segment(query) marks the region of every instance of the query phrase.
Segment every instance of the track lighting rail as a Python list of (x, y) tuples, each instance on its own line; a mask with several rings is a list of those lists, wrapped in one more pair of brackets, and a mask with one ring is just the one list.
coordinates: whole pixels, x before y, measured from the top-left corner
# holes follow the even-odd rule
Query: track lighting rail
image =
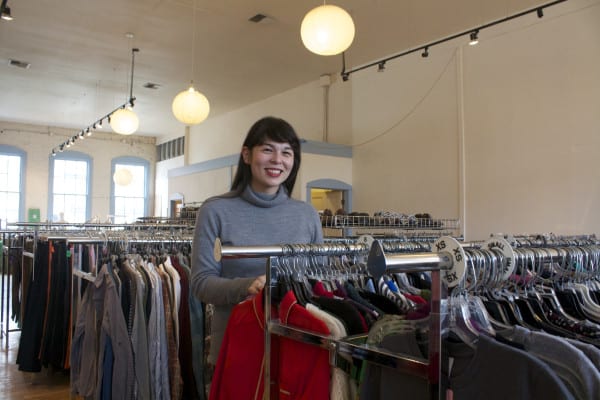
[(55, 157), (57, 153), (62, 152), (71, 146), (75, 144), (76, 140), (83, 140), (87, 136), (91, 136), (94, 131), (99, 128), (102, 128), (105, 120), (110, 124), (112, 114), (121, 109), (125, 109), (127, 107), (133, 107), (136, 99), (133, 95), (133, 79), (134, 69), (135, 53), (139, 52), (139, 48), (131, 48), (131, 75), (128, 98), (125, 102), (78, 132), (78, 133), (72, 136), (60, 144), (52, 148), (50, 155)]
[(566, 1), (568, 0), (556, 0), (494, 21), (482, 25), (423, 45), (370, 63), (362, 66), (346, 70), (345, 61), (345, 51), (342, 55), (342, 70), (340, 74), (343, 81), (347, 81), (351, 74), (368, 68), (378, 66), (378, 71), (382, 71), (381, 66), (386, 64), (386, 62), (415, 52), (422, 51), (422, 58), (428, 57), (430, 48), (436, 45), (464, 36), (469, 36), (472, 40), (477, 38), (479, 31), (529, 14), (536, 13), (538, 18), (542, 18), (544, 15), (543, 11), (544, 9)]

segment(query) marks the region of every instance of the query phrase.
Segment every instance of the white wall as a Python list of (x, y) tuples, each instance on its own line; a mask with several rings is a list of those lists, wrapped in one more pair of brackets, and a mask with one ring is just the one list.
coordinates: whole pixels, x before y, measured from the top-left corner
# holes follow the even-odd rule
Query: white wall
[(155, 196), (155, 201), (154, 216), (165, 217), (170, 217), (170, 202), (171, 196), (178, 192), (176, 191), (170, 191), (169, 186), (168, 171), (172, 169), (182, 167), (184, 164), (184, 156), (181, 156), (170, 159), (156, 162)]
[[(208, 168), (198, 171), (194, 171), (193, 166), (180, 169), (173, 169), (169, 181), (169, 193), (179, 192), (184, 194), (185, 202), (202, 202), (208, 198), (229, 191), (237, 164), (237, 158), (232, 154), (230, 165)], [(307, 200), (307, 183), (319, 179), (334, 179), (348, 184), (352, 183), (352, 159), (345, 157), (336, 157), (302, 152), (302, 159), (292, 197), (303, 200)]]
[[(334, 76), (329, 92), (329, 142), (353, 146), (353, 160), (305, 154), (294, 196), (306, 200), (306, 183), (315, 179), (336, 179), (353, 185), (353, 210), (371, 212), (386, 209), (402, 212), (429, 212), (435, 217), (461, 218), (467, 239), (483, 239), (493, 232), (522, 233), (552, 232), (560, 234), (579, 233), (600, 233), (599, 197), (600, 105), (600, 3), (596, 0), (572, 0), (546, 9), (544, 19), (533, 15), (481, 31), (479, 46), (465, 46), (466, 37), (431, 48), (427, 60), (417, 53), (388, 62), (382, 74), (372, 68), (352, 74), (347, 83)], [(224, 115), (213, 117), (190, 130), (188, 165), (237, 154), (251, 124), (266, 114), (287, 119), (304, 139), (319, 141), (323, 136), (323, 88), (315, 81)], [(27, 150), (26, 208), (40, 208), (46, 219), (48, 176), (48, 152), (71, 133), (54, 128), (51, 137), (47, 128), (1, 123), (0, 142)], [(93, 215), (103, 216), (109, 213), (110, 159), (117, 156), (136, 155), (155, 162), (155, 144), (126, 144), (108, 135), (107, 140), (78, 143), (74, 149), (90, 154), (94, 158)], [(170, 179), (164, 192), (164, 177), (175, 165), (161, 164), (155, 191), (158, 199), (179, 192), (183, 193), (186, 201), (201, 201), (210, 195), (224, 192), (231, 182), (230, 165), (195, 177)], [(166, 206), (159, 204), (156, 209), (162, 214)]]
[(201, 203), (210, 197), (227, 192), (230, 188), (232, 180), (232, 166), (228, 166), (211, 170), (182, 175), (169, 178), (169, 190), (171, 193), (178, 192), (184, 194), (184, 203)]
[(312, 181), (322, 179), (331, 179), (343, 182), (351, 186), (353, 180), (352, 169), (352, 159), (344, 157), (335, 157), (316, 154), (308, 154), (304, 153), (302, 156), (301, 168), (300, 168), (293, 195), (296, 198), (301, 199), (306, 201), (310, 195), (307, 191), (307, 184)]
[(449, 47), (430, 50), (430, 58), (422, 59), (419, 53), (388, 63), (384, 73), (369, 69), (352, 75), (350, 79), (353, 87), (353, 120), (354, 180), (354, 210), (372, 213), (380, 209), (408, 213), (428, 212), (439, 218), (455, 218), (459, 216), (458, 189), (458, 151), (456, 80), (456, 63), (455, 50)]
[(600, 3), (578, 10), (575, 6), (590, 2), (567, 2), (571, 13), (542, 20), (535, 24), (516, 26), (513, 31), (499, 34), (464, 52), (464, 88), (466, 171), (466, 206), (470, 236), (480, 236), (491, 231), (511, 232), (600, 233), (600, 169), (598, 165), (600, 144)]
[[(26, 152), (27, 158), (25, 177), (26, 186), (24, 195), (25, 199), (25, 216), (27, 208), (39, 208), (41, 222), (51, 218), (48, 214), (48, 191), (49, 187), (48, 174), (50, 150), (74, 135), (73, 131), (59, 128), (11, 123), (0, 121), (0, 143), (17, 147)], [(75, 151), (87, 154), (92, 158), (91, 217), (97, 217), (104, 221), (110, 213), (110, 192), (112, 183), (111, 168), (111, 160), (116, 157), (126, 156), (139, 157), (149, 161), (150, 165), (150, 182), (154, 182), (154, 167), (156, 159), (156, 148), (154, 138), (135, 136), (124, 136), (99, 132), (83, 140), (79, 140), (71, 148)], [(150, 211), (154, 208), (153, 200), (154, 196), (154, 185), (150, 185), (149, 190)]]
[(299, 87), (225, 115), (210, 118), (201, 124), (191, 127), (189, 164), (193, 164), (239, 153), (244, 139), (249, 129), (254, 122), (265, 116), (270, 115), (282, 118), (291, 124), (302, 139), (313, 140), (321, 140), (323, 131), (322, 115), (323, 91), (316, 81), (312, 83)]
[[(600, 115), (598, 108), (600, 101), (600, 3), (596, 0), (573, 0), (546, 9), (544, 18), (538, 19), (534, 14), (480, 32), (480, 44), (474, 47), (467, 46), (465, 37), (431, 48), (427, 59), (416, 53), (388, 62), (382, 74), (371, 68), (352, 74), (348, 83), (335, 78), (330, 90), (329, 125), (329, 142), (353, 145), (352, 167), (330, 167), (308, 157), (304, 158), (298, 197), (306, 199), (305, 187), (308, 177), (331, 178), (340, 171), (353, 171), (339, 180), (353, 185), (353, 210), (371, 212), (384, 209), (407, 213), (428, 212), (435, 217), (461, 219), (466, 239), (482, 239), (495, 232), (520, 233), (600, 233), (599, 195)], [(322, 136), (322, 90), (316, 77), (314, 82), (208, 121), (194, 129), (191, 163), (237, 153), (250, 124), (263, 115), (277, 115), (289, 120), (304, 138), (320, 140)]]

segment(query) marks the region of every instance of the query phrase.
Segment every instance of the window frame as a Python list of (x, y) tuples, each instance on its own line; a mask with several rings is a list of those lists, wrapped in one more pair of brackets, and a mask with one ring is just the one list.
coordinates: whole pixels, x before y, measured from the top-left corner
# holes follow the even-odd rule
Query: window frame
[[(19, 222), (25, 221), (26, 207), (25, 199), (26, 189), (26, 181), (27, 169), (26, 171), (27, 163), (27, 153), (23, 150), (15, 146), (10, 145), (0, 144), (0, 154), (10, 156), (19, 156), (20, 158), (19, 198), (19, 209), (18, 214)], [(6, 225), (7, 221), (4, 222)]]
[[(92, 157), (85, 153), (70, 150), (57, 153), (53, 156), (49, 155), (48, 196), (48, 207), (47, 218), (51, 221), (54, 215), (53, 209), (54, 191), (53, 182), (54, 184), (54, 168), (56, 160), (77, 161), (83, 161), (87, 163), (88, 175), (86, 181), (86, 187), (87, 191), (86, 200), (86, 213), (84, 223), (91, 219), (92, 199), (93, 161)], [(67, 221), (74, 223), (80, 223), (82, 222)]]
[(144, 191), (143, 195), (144, 199), (144, 216), (151, 215), (149, 214), (150, 208), (150, 201), (148, 201), (149, 190), (150, 182), (149, 184), (150, 174), (150, 162), (144, 158), (131, 156), (123, 156), (119, 157), (116, 157), (111, 160), (111, 169), (110, 180), (111, 184), (110, 199), (110, 215), (115, 215), (116, 204), (115, 189), (116, 184), (113, 178), (117, 164), (123, 164), (144, 167), (145, 172), (144, 181)]

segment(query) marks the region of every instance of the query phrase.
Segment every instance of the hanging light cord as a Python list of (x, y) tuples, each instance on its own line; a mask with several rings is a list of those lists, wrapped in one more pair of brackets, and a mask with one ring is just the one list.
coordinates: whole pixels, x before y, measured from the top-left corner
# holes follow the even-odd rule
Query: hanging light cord
[(130, 105), (133, 106), (133, 99), (134, 101), (133, 94), (133, 81), (134, 71), (135, 53), (139, 51), (139, 48), (132, 48), (131, 72), (130, 78), (130, 82), (129, 101)]
[(191, 67), (192, 65), (191, 76), (191, 85), (193, 86), (194, 77), (195, 69), (195, 51), (196, 29), (196, 1), (192, 0), (193, 16), (193, 25), (192, 46), (192, 60)]
[(422, 103), (426, 100), (445, 74), (452, 62), (456, 60), (456, 49), (437, 77), (423, 95), (408, 111), (405, 115), (386, 129), (375, 136), (360, 143), (350, 145), (353, 147), (359, 147), (365, 145), (374, 141), (386, 135), (391, 132), (402, 123), (416, 111)]

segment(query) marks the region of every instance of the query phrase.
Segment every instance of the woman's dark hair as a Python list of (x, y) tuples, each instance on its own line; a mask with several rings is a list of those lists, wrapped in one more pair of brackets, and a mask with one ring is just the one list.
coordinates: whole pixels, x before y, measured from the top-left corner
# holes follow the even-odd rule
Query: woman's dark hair
[[(268, 139), (278, 143), (289, 143), (292, 148), (294, 156), (294, 161), (292, 169), (289, 176), (283, 184), (286, 189), (288, 194), (291, 195), (295, 183), (301, 160), (301, 156), (300, 141), (294, 129), (289, 123), (282, 119), (270, 116), (267, 116), (257, 121), (251, 126), (242, 145), (252, 151), (253, 147), (264, 144)], [(242, 154), (240, 153), (237, 170), (230, 190), (240, 193), (244, 190), (251, 181), (252, 175), (250, 166), (244, 162)]]

